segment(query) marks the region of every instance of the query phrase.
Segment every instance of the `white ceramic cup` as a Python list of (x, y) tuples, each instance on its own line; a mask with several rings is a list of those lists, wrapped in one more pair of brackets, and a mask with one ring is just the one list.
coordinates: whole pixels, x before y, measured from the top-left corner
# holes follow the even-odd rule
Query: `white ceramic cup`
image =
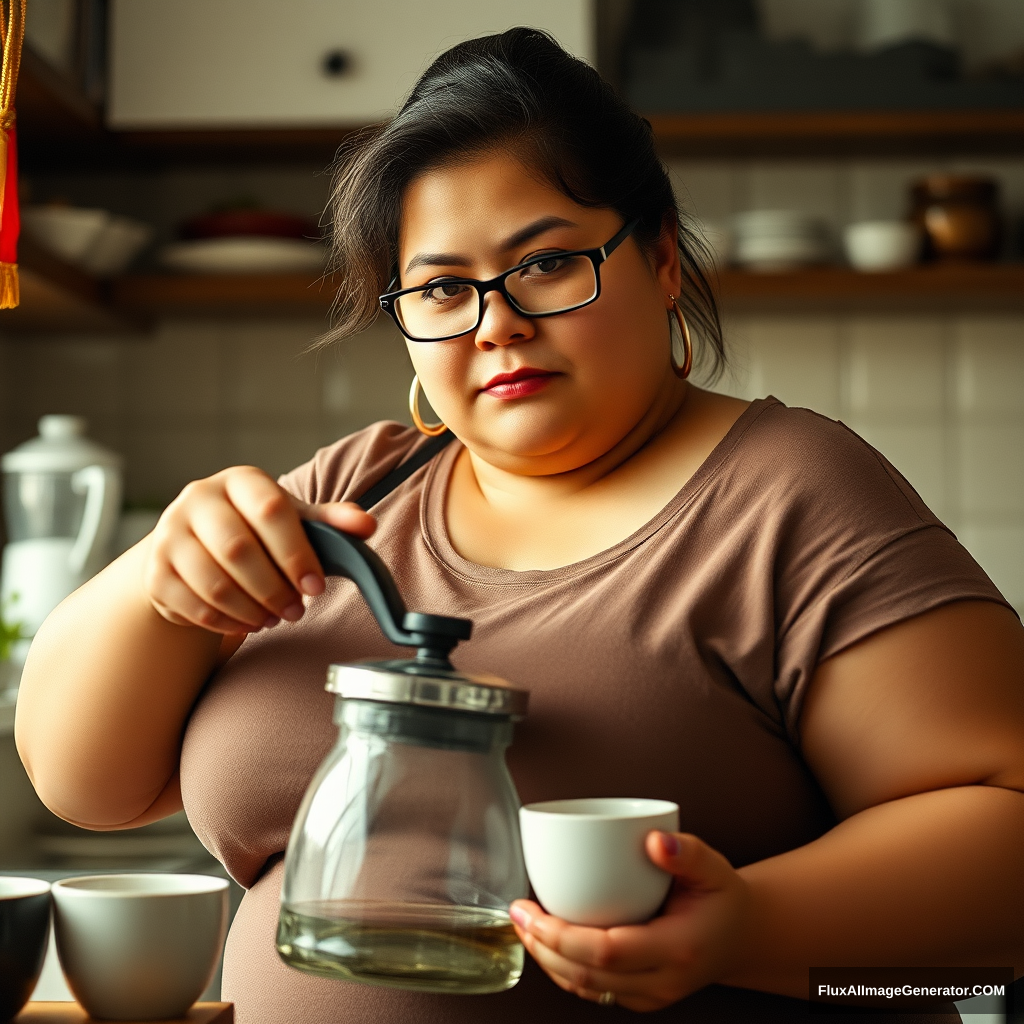
[(844, 244), (848, 260), (855, 269), (867, 272), (882, 272), (905, 268), (916, 263), (920, 253), (922, 238), (918, 225), (901, 221), (866, 221), (849, 225), (844, 232)]
[(111, 1020), (164, 1020), (183, 1017), (209, 983), (218, 962), (226, 934), (228, 907), (228, 881), (213, 876), (182, 874), (121, 874), (87, 876), (59, 881), (53, 887), (55, 935), (60, 962), (71, 991), (92, 1017)]
[(662, 800), (629, 798), (592, 798), (533, 803), (520, 809), (520, 822), (524, 856), (529, 878), (539, 902), (547, 912), (576, 924), (603, 927), (643, 922), (651, 917), (665, 899), (673, 876), (654, 866), (645, 850), (645, 839), (650, 830), (679, 831), (679, 810), (677, 804)]

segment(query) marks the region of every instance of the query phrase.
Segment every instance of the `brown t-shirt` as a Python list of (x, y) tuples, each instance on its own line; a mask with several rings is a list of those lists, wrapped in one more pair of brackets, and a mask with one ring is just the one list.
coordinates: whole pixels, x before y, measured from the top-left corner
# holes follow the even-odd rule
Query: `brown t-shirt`
[[(444, 517), (445, 486), (461, 445), (452, 444), (374, 508), (380, 527), (370, 543), (391, 569), (410, 609), (473, 619), (473, 638), (454, 652), (457, 668), (496, 674), (530, 691), (529, 716), (518, 727), (507, 759), (522, 802), (589, 796), (642, 796), (672, 800), (680, 805), (681, 826), (723, 853), (737, 867), (804, 845), (831, 828), (836, 820), (800, 753), (800, 709), (817, 664), (874, 631), (953, 600), (980, 599), (1005, 603), (987, 576), (886, 460), (840, 423), (768, 399), (752, 403), (678, 495), (644, 527), (606, 551), (564, 568), (521, 572), (479, 566), (460, 557), (448, 539)], [(351, 582), (334, 577), (301, 621), (251, 636), (206, 688), (189, 721), (181, 758), (182, 793), (190, 821), (210, 850), (248, 890), (230, 934), (223, 985), (241, 1024), (478, 1024), (608, 1021), (628, 1014), (563, 994), (531, 961), (517, 988), (493, 996), (433, 996), (316, 978), (291, 970), (277, 958), (274, 943), (284, 848), (301, 796), (336, 735), (324, 679), (328, 663), (409, 655), (386, 642)], [(317, 453), (311, 461), (281, 479), (286, 488), (309, 503), (356, 498), (423, 443), (420, 434), (394, 423), (378, 423)], [(651, 1017), (666, 1021), (803, 1017), (806, 1003), (715, 985)]]

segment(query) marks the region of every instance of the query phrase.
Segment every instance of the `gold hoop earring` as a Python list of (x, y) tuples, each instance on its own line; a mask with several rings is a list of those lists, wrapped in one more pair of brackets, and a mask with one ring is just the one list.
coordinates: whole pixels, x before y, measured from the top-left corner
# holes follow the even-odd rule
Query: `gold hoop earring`
[(414, 375), (409, 395), (409, 407), (412, 420), (419, 431), (429, 437), (439, 436), (448, 429), (444, 423), (428, 424), (422, 419), (419, 409), (420, 383), (418, 379), (418, 375)]
[(690, 374), (692, 367), (692, 346), (690, 334), (685, 318), (675, 296), (669, 296), (672, 305), (671, 310), (674, 314), (683, 340), (684, 352), (684, 361), (682, 366), (677, 365), (671, 351), (671, 339), (670, 342), (670, 360), (673, 371), (678, 378), (685, 380)]

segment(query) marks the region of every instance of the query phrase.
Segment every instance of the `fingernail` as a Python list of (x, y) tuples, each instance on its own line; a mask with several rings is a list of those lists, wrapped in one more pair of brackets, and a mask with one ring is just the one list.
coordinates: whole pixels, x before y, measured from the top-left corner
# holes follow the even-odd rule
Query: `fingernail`
[(283, 610), (280, 617), (285, 620), (290, 622), (294, 622), (301, 618), (304, 612), (304, 607), (301, 603), (297, 602), (290, 605)]
[(671, 833), (659, 832), (659, 839), (665, 854), (673, 857), (679, 854), (681, 847), (679, 839)]
[(319, 577), (314, 574), (310, 573), (303, 576), (300, 581), (300, 589), (303, 594), (310, 596), (318, 596), (324, 591), (325, 587), (324, 581)]
[(514, 906), (509, 909), (509, 915), (513, 922), (525, 929), (529, 927), (531, 920), (530, 916), (521, 908)]
[(281, 621), (279, 617), (272, 614), (268, 615), (261, 628), (268, 629), (272, 628), (277, 625)]

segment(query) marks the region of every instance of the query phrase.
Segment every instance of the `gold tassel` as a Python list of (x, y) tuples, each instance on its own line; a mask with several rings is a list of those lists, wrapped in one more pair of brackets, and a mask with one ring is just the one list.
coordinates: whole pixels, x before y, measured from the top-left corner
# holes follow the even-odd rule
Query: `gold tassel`
[(18, 264), (0, 263), (0, 309), (5, 309), (17, 307), (20, 300)]
[[(8, 203), (14, 204), (13, 216), (18, 216), (16, 145), (14, 133), (15, 113), (12, 107), (20, 63), (24, 28), (26, 0), (0, 0), (0, 46), (3, 50), (0, 65), (0, 242), (0, 250), (7, 259), (16, 258), (17, 233), (9, 223), (12, 213), (12, 209), (5, 209)], [(18, 267), (17, 262), (0, 262), (0, 310), (18, 306), (20, 299)]]

